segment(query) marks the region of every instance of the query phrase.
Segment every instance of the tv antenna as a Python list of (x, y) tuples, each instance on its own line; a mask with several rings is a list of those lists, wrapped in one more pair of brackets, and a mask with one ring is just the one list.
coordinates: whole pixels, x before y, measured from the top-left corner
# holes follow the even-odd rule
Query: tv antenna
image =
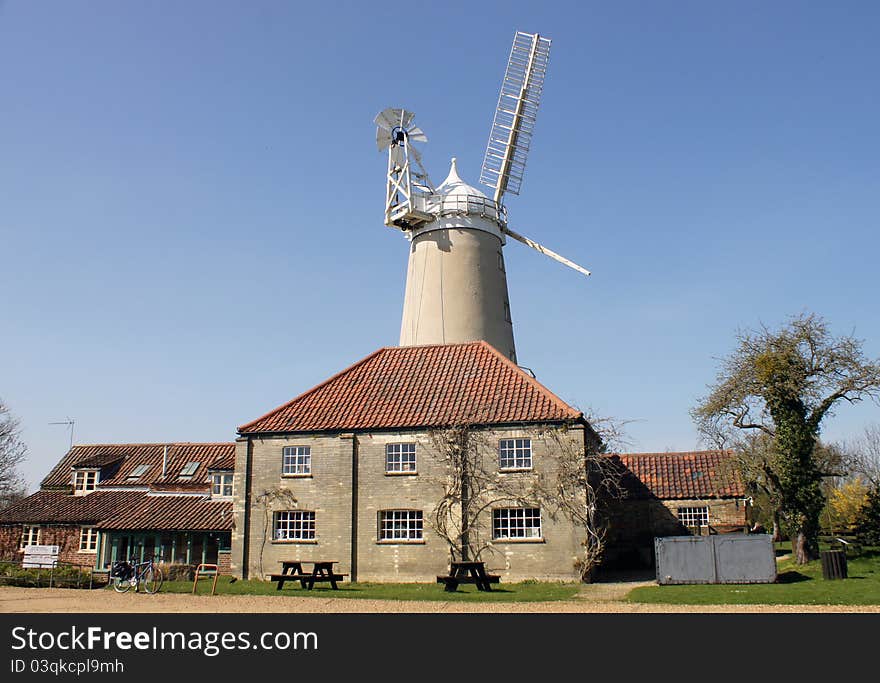
[(75, 420), (69, 417), (64, 421), (50, 422), (49, 425), (68, 425), (69, 430), (70, 449), (73, 445), (73, 440)]

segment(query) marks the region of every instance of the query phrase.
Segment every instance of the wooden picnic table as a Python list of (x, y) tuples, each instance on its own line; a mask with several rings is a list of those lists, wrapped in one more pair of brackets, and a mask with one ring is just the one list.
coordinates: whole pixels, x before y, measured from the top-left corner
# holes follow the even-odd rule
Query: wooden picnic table
[[(277, 590), (281, 590), (286, 581), (299, 581), (302, 588), (311, 590), (316, 582), (328, 581), (334, 590), (338, 590), (337, 582), (342, 581), (347, 574), (339, 573), (334, 570), (334, 566), (339, 561), (309, 561), (291, 560), (289, 561), (281, 561), (283, 571), (279, 574), (270, 574), (270, 581), (277, 581)], [(302, 565), (312, 564), (312, 571), (306, 571)]]
[(445, 591), (454, 592), (460, 583), (474, 583), (479, 591), (491, 591), (491, 583), (500, 583), (500, 576), (487, 574), (485, 568), (485, 563), (481, 561), (452, 561), (450, 565), (450, 575), (437, 576), (437, 583), (445, 583)]

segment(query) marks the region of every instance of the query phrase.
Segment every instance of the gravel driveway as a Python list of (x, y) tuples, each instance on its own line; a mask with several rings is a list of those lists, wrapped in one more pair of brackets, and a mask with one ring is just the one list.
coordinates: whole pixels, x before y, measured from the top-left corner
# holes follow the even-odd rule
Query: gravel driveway
[(880, 612), (880, 606), (797, 606), (759, 605), (725, 606), (689, 606), (628, 603), (622, 599), (631, 589), (651, 582), (622, 582), (585, 585), (574, 599), (562, 602), (506, 603), (453, 603), (441, 601), (403, 601), (286, 596), (219, 596), (160, 593), (155, 595), (133, 594), (120, 594), (107, 590), (94, 590), (0, 587), (0, 613), (70, 612), (145, 613), (180, 612), (260, 613), (279, 612), (302, 613), (408, 613), (499, 612), (524, 613), (548, 612), (552, 613), (745, 612)]

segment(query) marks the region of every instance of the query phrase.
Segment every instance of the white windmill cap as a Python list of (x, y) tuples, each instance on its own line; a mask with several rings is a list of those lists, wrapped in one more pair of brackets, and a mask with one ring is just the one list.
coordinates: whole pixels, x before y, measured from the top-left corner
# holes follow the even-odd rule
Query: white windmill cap
[(463, 181), (458, 173), (456, 159), (452, 157), (450, 170), (447, 177), (436, 189), (428, 203), (428, 210), (438, 218), (418, 230), (411, 233), (411, 237), (426, 231), (452, 228), (475, 229), (493, 234), (504, 244), (505, 239), (500, 228), (502, 220), (498, 205), (480, 190)]
[(457, 169), (456, 160), (454, 156), (451, 160), (451, 167), (448, 176), (436, 189), (436, 194), (443, 196), (463, 196), (467, 195), (488, 198), (482, 191), (475, 187), (468, 184), (459, 177)]

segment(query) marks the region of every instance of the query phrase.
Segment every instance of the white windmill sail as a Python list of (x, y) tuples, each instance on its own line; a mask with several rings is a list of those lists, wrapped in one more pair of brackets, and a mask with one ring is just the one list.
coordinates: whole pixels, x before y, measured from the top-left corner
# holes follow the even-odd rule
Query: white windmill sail
[[(532, 135), (543, 90), (543, 86), (549, 61), (551, 40), (538, 34), (517, 32), (514, 38), (484, 158), (480, 182), (494, 190), (494, 201), (500, 205), (503, 195), (507, 192), (518, 195), (521, 188)], [(581, 266), (532, 240), (511, 230), (505, 224), (500, 227), (504, 233), (555, 260), (587, 276), (591, 273)]]

